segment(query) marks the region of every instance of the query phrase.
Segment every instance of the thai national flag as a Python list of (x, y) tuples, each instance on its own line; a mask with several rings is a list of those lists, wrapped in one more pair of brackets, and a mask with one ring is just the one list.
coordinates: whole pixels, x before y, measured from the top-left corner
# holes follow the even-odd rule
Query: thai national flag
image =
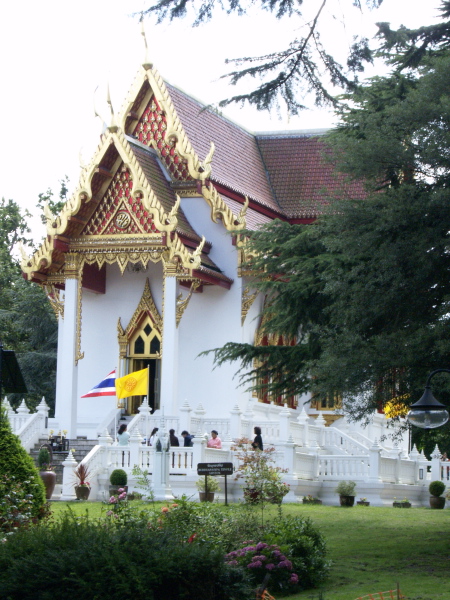
[(116, 371), (115, 369), (107, 375), (102, 381), (87, 393), (80, 398), (85, 398), (105, 396), (116, 396), (115, 383), (116, 375)]

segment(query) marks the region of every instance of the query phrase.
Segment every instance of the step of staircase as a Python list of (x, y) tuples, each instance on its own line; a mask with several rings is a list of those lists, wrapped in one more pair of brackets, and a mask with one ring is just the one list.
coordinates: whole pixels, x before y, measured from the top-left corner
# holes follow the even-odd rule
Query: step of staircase
[[(90, 451), (97, 443), (97, 440), (89, 440), (84, 437), (77, 437), (79, 438), (69, 440), (69, 449), (75, 449), (74, 455), (75, 459), (78, 464)], [(57, 484), (62, 484), (62, 479), (63, 467), (62, 462), (67, 458), (68, 452), (66, 451), (53, 451), (53, 457), (52, 462), (57, 478), (56, 480)], [(37, 460), (40, 448), (49, 441), (45, 438), (41, 438), (39, 441), (30, 452), (30, 453), (37, 467)]]

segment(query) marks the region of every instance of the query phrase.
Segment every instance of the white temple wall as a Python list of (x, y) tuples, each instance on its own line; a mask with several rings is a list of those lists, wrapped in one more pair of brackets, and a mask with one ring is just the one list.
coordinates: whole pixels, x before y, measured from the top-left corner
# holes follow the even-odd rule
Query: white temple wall
[[(78, 364), (78, 396), (86, 393), (110, 372), (119, 366), (119, 353), (117, 325), (120, 316), (122, 327), (126, 328), (138, 305), (143, 293), (146, 278), (149, 277), (150, 287), (156, 305), (161, 315), (162, 309), (162, 265), (149, 263), (147, 271), (136, 273), (126, 270), (122, 276), (117, 265), (107, 265), (106, 294), (97, 294), (83, 290), (81, 347), (84, 357)], [(117, 401), (115, 397), (83, 398), (78, 397), (78, 435), (85, 435), (95, 438), (97, 426), (111, 410), (115, 408)]]

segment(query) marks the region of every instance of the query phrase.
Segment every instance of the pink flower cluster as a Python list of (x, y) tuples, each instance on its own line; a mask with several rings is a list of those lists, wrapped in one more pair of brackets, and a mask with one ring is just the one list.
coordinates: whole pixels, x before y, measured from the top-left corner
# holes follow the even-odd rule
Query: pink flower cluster
[(281, 571), (290, 572), (289, 584), (297, 584), (299, 579), (297, 574), (292, 572), (293, 568), (292, 562), (281, 552), (278, 546), (269, 544), (262, 542), (255, 545), (247, 545), (240, 549), (228, 553), (225, 557), (225, 562), (231, 566), (243, 566), (251, 570), (262, 569), (273, 572), (279, 572)]

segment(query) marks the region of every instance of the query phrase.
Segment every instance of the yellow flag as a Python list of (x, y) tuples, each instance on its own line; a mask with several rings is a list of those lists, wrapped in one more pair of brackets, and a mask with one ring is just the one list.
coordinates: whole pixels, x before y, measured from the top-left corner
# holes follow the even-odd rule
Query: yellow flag
[(136, 395), (148, 395), (148, 370), (146, 367), (145, 369), (131, 373), (115, 380), (116, 395), (118, 399)]

